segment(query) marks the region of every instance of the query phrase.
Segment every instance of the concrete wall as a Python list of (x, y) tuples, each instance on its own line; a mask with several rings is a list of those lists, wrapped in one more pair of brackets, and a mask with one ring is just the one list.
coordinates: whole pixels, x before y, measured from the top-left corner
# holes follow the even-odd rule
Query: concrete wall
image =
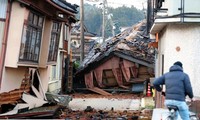
[[(190, 77), (194, 93), (195, 96), (200, 97), (199, 87), (200, 85), (200, 73), (199, 75), (200, 69), (200, 57), (199, 59), (200, 53), (200, 33), (199, 35), (200, 28), (200, 24), (170, 24), (161, 32), (159, 40), (159, 53), (157, 59), (157, 63), (160, 65), (161, 61), (161, 56), (163, 53), (164, 57), (164, 72), (168, 72), (170, 67), (173, 63), (177, 61), (181, 61), (183, 64), (184, 73), (185, 71)], [(161, 67), (162, 66), (158, 66), (156, 73), (161, 76)]]

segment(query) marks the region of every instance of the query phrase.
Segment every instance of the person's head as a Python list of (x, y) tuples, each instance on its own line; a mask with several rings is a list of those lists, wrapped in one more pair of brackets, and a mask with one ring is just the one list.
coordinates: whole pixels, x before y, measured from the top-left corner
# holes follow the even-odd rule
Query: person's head
[(178, 65), (179, 66), (182, 68), (182, 63), (179, 61), (178, 61), (174, 63), (174, 65)]

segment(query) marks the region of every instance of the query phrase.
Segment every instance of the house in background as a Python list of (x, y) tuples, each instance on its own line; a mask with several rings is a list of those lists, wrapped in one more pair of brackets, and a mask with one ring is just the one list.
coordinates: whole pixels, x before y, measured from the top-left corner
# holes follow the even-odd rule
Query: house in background
[[(157, 40), (152, 44), (159, 47), (155, 48), (156, 52), (156, 60), (155, 73), (156, 77), (157, 77), (169, 71), (170, 66), (176, 61), (180, 61), (183, 63), (183, 67), (184, 71), (189, 75), (190, 79), (193, 89), (194, 95), (196, 98), (200, 97), (199, 87), (200, 85), (200, 73), (199, 75), (200, 67), (200, 49), (199, 51), (200, 43), (200, 7), (199, 9), (200, 1), (198, 0), (191, 0), (193, 1), (187, 0), (149, 0), (149, 6), (152, 8), (150, 14), (155, 16), (149, 19), (153, 20), (153, 24), (150, 32), (152, 36), (151, 38)], [(162, 97), (157, 92), (157, 100), (156, 107), (162, 107), (163, 103)]]
[[(59, 84), (64, 83), (60, 82), (64, 72), (63, 63), (64, 59), (68, 56), (67, 44), (70, 39), (70, 31), (72, 23), (76, 22), (75, 15), (77, 12), (76, 5), (72, 5), (63, 0), (18, 0), (14, 1), (8, 0), (0, 0), (0, 43), (0, 86), (0, 105), (9, 103), (11, 104), (15, 104), (17, 100), (21, 99), (22, 97), (29, 98), (23, 94), (24, 91), (34, 93), (35, 96), (41, 100), (46, 100), (45, 94), (48, 89), (48, 85), (49, 81), (53, 82), (53, 79), (49, 78), (51, 71), (52, 65), (57, 65), (58, 60), (60, 69), (59, 73)], [(35, 102), (39, 103), (38, 101)]]
[[(74, 24), (72, 29), (71, 32), (71, 43), (72, 57), (73, 61), (80, 61), (81, 52), (81, 48), (80, 45), (81, 47), (80, 31), (80, 21)], [(88, 53), (91, 48), (96, 44), (98, 43), (93, 39), (95, 36), (96, 35), (88, 31), (85, 25), (84, 26), (84, 38), (85, 44), (84, 48), (85, 52), (84, 50), (84, 54), (86, 57)]]

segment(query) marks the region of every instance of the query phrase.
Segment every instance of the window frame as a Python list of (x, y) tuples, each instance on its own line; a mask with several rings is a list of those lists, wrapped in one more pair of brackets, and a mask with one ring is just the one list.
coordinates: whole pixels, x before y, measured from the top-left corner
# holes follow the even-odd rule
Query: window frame
[[(45, 20), (43, 15), (39, 13), (34, 11), (30, 11), (28, 16), (28, 20), (25, 20), (24, 23), (22, 35), (21, 40), (20, 52), (19, 57), (19, 61), (22, 62), (31, 62), (38, 63), (40, 56), (40, 51), (42, 39), (42, 35), (43, 31), (44, 20)], [(42, 23), (39, 23), (40, 22)]]
[(62, 23), (57, 21), (53, 21), (51, 32), (50, 44), (49, 45), (48, 62), (56, 62), (57, 60), (58, 51), (59, 47), (60, 36), (61, 32)]

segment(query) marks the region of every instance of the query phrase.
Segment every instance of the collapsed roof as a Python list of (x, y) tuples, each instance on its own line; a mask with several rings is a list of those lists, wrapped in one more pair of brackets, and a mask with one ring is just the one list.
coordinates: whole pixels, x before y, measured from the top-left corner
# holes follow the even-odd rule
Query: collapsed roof
[(154, 64), (154, 53), (150, 52), (151, 51), (148, 45), (152, 41), (147, 34), (146, 20), (144, 20), (133, 26), (129, 28), (128, 28), (119, 34), (109, 39), (89, 52), (87, 57), (84, 60), (77, 74), (84, 72), (87, 72), (101, 64), (113, 56), (117, 56), (124, 59), (141, 64), (142, 65), (153, 68)]

